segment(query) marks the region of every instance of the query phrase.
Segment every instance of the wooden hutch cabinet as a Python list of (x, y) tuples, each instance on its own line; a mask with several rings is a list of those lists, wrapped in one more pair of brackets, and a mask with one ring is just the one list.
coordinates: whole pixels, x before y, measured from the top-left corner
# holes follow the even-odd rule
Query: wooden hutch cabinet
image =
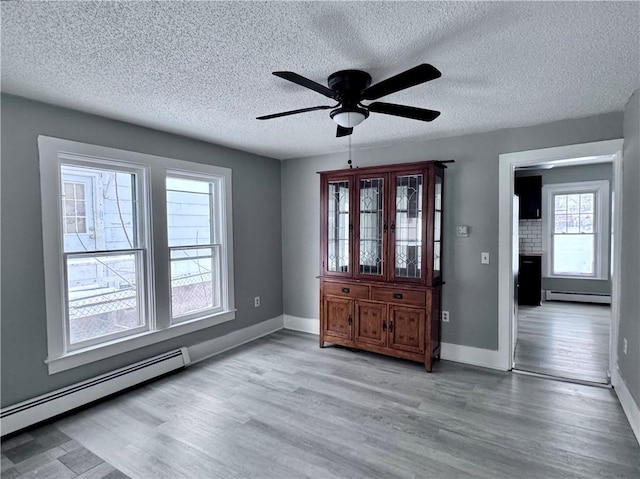
[(421, 362), (430, 373), (434, 359), (440, 358), (442, 276), (441, 271), (442, 237), (442, 209), (444, 165), (438, 161), (422, 162), (321, 172), (320, 347), (326, 342)]

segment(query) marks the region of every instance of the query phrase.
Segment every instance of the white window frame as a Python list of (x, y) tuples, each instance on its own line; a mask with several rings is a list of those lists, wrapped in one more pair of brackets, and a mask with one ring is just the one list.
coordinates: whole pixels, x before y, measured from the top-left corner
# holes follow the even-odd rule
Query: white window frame
[[(235, 319), (232, 219), (232, 169), (134, 152), (43, 136), (38, 136), (40, 164), (45, 288), (48, 356), (45, 361), (51, 374), (124, 353)], [(65, 339), (64, 282), (62, 215), (60, 197), (60, 164), (75, 160), (83, 163), (91, 162), (139, 171), (143, 181), (140, 211), (147, 236), (141, 239), (148, 247), (144, 270), (147, 281), (146, 329), (142, 332), (73, 350)], [(219, 198), (223, 200), (220, 222), (223, 227), (222, 275), (223, 279), (222, 292), (223, 307), (221, 311), (211, 312), (183, 321), (172, 323), (169, 297), (171, 293), (169, 272), (170, 252), (168, 245), (166, 194), (166, 177), (173, 172), (217, 179), (221, 187)]]
[[(213, 201), (211, 214), (211, 233), (210, 244), (205, 244), (178, 246), (169, 246), (169, 262), (171, 266), (171, 250), (182, 249), (197, 249), (212, 248), (212, 250), (217, 247), (220, 251), (217, 275), (221, 282), (220, 289), (221, 301), (220, 305), (209, 310), (193, 312), (185, 315), (173, 317), (173, 308), (170, 304), (171, 319), (172, 324), (176, 324), (201, 318), (203, 314), (217, 313), (227, 310), (227, 299), (225, 293), (228, 287), (226, 275), (223, 273), (227, 268), (227, 261), (226, 252), (227, 244), (223, 239), (226, 234), (226, 227), (223, 219), (224, 201), (223, 195), (224, 191), (224, 183), (223, 178), (214, 175), (198, 173), (191, 171), (186, 171), (170, 169), (166, 171), (166, 178), (179, 178), (207, 182), (213, 185), (212, 199)], [(169, 301), (173, 302), (173, 296), (171, 293)]]
[[(542, 224), (542, 250), (547, 253), (543, 273), (543, 277), (554, 278), (597, 280), (608, 280), (610, 276), (610, 270), (607, 266), (609, 255), (609, 240), (610, 236), (609, 209), (610, 200), (608, 180), (599, 180), (570, 183), (552, 184), (543, 185), (542, 192), (542, 208), (544, 214)], [(595, 193), (595, 219), (594, 223), (595, 231), (595, 241), (594, 250), (595, 258), (593, 275), (570, 275), (553, 273), (553, 258), (554, 254), (553, 247), (554, 213), (553, 196), (559, 194), (570, 194), (579, 192), (584, 193)]]

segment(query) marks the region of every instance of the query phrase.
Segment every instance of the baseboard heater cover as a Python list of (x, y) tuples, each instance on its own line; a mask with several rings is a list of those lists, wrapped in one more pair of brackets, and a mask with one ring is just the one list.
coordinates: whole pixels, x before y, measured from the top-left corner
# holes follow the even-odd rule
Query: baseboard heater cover
[(597, 293), (571, 292), (547, 290), (545, 296), (546, 300), (568, 301), (594, 303), (611, 304), (611, 297), (609, 294)]
[(2, 436), (6, 435), (55, 416), (158, 376), (191, 364), (188, 349), (183, 347), (113, 371), (59, 390), (5, 408), (0, 411), (0, 429)]

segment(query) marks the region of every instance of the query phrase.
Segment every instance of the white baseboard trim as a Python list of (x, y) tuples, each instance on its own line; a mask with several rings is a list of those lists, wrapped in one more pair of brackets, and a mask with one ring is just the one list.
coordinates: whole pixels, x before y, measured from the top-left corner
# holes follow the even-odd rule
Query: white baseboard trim
[[(504, 370), (498, 351), (477, 348), (447, 343), (441, 343), (441, 359), (446, 360), (484, 367), (495, 369)], [(303, 318), (284, 314), (284, 328), (318, 335), (319, 333), (319, 320), (312, 318)]]
[(499, 351), (495, 350), (490, 350), (461, 345), (446, 343), (441, 343), (441, 359), (494, 369), (505, 370), (501, 356)]
[(2, 435), (9, 434), (71, 410), (172, 371), (186, 366), (190, 363), (189, 354), (187, 348), (180, 348), (110, 372), (4, 408), (0, 412), (0, 426)]
[(612, 376), (612, 384), (633, 431), (640, 446), (640, 409), (628, 389), (617, 368), (614, 368)]
[(156, 358), (152, 358), (70, 386), (56, 390), (41, 396), (4, 408), (0, 412), (0, 427), (2, 435), (6, 435), (82, 406), (165, 373), (206, 359), (282, 329), (283, 325), (283, 315), (279, 316), (208, 341), (167, 353)]
[(595, 293), (585, 293), (567, 292), (547, 290), (545, 294), (545, 299), (549, 301), (559, 301), (582, 302), (590, 303), (611, 304), (611, 295)]
[(284, 327), (282, 315), (276, 317), (239, 330), (234, 331), (226, 335), (196, 344), (188, 347), (191, 363), (192, 364), (222, 353), (229, 350), (280, 330)]
[(304, 318), (284, 314), (284, 328), (286, 329), (308, 333), (312, 334), (319, 335), (319, 320), (311, 318)]

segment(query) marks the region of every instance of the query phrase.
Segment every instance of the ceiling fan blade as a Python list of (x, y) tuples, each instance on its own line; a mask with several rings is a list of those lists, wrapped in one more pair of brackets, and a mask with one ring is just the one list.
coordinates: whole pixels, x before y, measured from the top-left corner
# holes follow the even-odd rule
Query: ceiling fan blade
[(367, 106), (367, 109), (371, 112), (379, 113), (398, 116), (423, 121), (432, 121), (440, 115), (440, 112), (432, 110), (382, 102), (375, 102)]
[(338, 125), (337, 130), (336, 137), (342, 137), (346, 136), (351, 135), (353, 131), (352, 127), (349, 128)]
[(258, 117), (255, 119), (261, 120), (265, 120), (285, 116), (301, 113), (313, 111), (318, 110), (323, 110), (330, 109), (336, 107), (322, 105), (324, 106), (319, 106), (306, 108), (302, 109), (294, 110), (273, 114)]
[(283, 71), (273, 72), (273, 76), (274, 75), (297, 84), (315, 91), (323, 95), (333, 99), (337, 99), (336, 94), (334, 91), (323, 85), (306, 78), (298, 74), (293, 72)]
[(398, 91), (412, 87), (419, 84), (433, 80), (441, 76), (441, 72), (429, 64), (422, 64), (380, 82), (367, 88), (362, 94), (362, 98), (368, 100), (374, 100)]

